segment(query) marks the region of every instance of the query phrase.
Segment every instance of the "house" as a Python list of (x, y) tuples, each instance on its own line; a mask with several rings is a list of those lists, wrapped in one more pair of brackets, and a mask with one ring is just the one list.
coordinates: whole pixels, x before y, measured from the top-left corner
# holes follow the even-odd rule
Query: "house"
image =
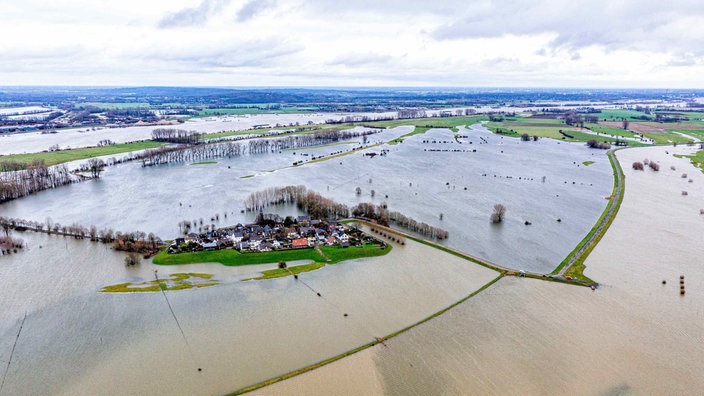
[(209, 241), (211, 242), (202, 242), (201, 245), (202, 246), (204, 250), (215, 250), (219, 247), (218, 246), (217, 242), (213, 241)]
[(242, 252), (246, 251), (247, 250), (251, 247), (250, 246), (249, 242), (240, 242), (238, 246), (239, 249), (238, 250)]
[(297, 238), (299, 239), (294, 239), (292, 242), (292, 248), (295, 249), (306, 248), (310, 247), (309, 245), (309, 241), (305, 238)]
[(304, 226), (299, 228), (299, 234), (302, 236), (306, 236), (311, 235), (316, 232), (314, 227)]

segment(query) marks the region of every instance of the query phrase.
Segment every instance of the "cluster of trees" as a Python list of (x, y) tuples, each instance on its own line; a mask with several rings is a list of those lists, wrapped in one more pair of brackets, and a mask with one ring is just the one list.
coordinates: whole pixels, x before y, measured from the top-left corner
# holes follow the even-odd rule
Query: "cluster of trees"
[(4, 236), (0, 236), (0, 255), (4, 255), (13, 253), (17, 253), (18, 249), (22, 249), (24, 246), (24, 241), (20, 238), (13, 237), (8, 235)]
[(9, 230), (15, 229), (20, 230), (28, 230), (73, 237), (77, 239), (81, 239), (90, 238), (91, 241), (100, 242), (108, 244), (112, 243), (114, 248), (117, 250), (142, 253), (155, 253), (163, 242), (159, 237), (152, 233), (148, 234), (142, 231), (126, 232), (114, 231), (110, 228), (98, 229), (94, 224), (88, 227), (75, 223), (68, 225), (63, 225), (53, 221), (50, 217), (44, 222), (12, 218), (7, 218), (0, 216), (0, 228), (2, 228), (7, 236), (9, 235)]
[(142, 160), (143, 166), (152, 165), (165, 164), (173, 162), (188, 162), (201, 161), (216, 158), (239, 156), (245, 152), (244, 148), (242, 144), (238, 142), (220, 142), (214, 144), (162, 147), (146, 150), (133, 156), (131, 159), (136, 160)]
[(61, 186), (78, 181), (70, 173), (68, 167), (64, 164), (48, 167), (41, 161), (34, 161), (27, 165), (25, 169), (11, 171), (7, 171), (0, 173), (0, 203), (26, 196), (36, 192)]
[(257, 154), (280, 151), (284, 149), (307, 147), (326, 144), (361, 136), (365, 136), (380, 132), (376, 130), (365, 130), (361, 131), (343, 130), (328, 130), (309, 134), (283, 137), (279, 138), (252, 139), (245, 145), (239, 142), (227, 141), (196, 145), (190, 145), (170, 147), (162, 147), (146, 150), (142, 153), (135, 155), (133, 159), (143, 160), (143, 165), (151, 165), (164, 164), (172, 162), (199, 161), (217, 158), (237, 156), (247, 154)]
[(246, 211), (255, 211), (260, 210), (269, 205), (286, 204), (296, 204), (298, 208), (307, 213), (312, 217), (317, 219), (338, 218), (349, 217), (349, 208), (345, 205), (324, 197), (316, 192), (308, 190), (305, 186), (300, 185), (296, 186), (288, 186), (275, 188), (271, 188), (251, 193), (244, 202)]
[(288, 204), (295, 204), (298, 197), (307, 191), (306, 186), (300, 185), (295, 186), (291, 185), (290, 186), (280, 187), (272, 187), (251, 193), (244, 201), (246, 211), (257, 211), (269, 205)]
[(101, 173), (104, 169), (105, 166), (107, 166), (106, 162), (101, 159), (97, 158), (90, 158), (87, 162), (80, 164), (79, 170), (83, 172), (90, 172), (92, 178), (99, 178)]
[(594, 139), (589, 139), (586, 144), (589, 148), (604, 149), (610, 149), (611, 145), (607, 142), (601, 143)]
[(194, 144), (200, 141), (201, 137), (203, 134), (196, 131), (189, 131), (181, 129), (165, 128), (159, 128), (152, 130), (151, 136), (154, 141), (173, 143), (190, 144)]
[(450, 235), (447, 231), (441, 228), (432, 226), (424, 222), (420, 222), (401, 213), (396, 211), (389, 211), (385, 204), (375, 205), (372, 203), (361, 203), (352, 208), (352, 216), (370, 219), (376, 221), (379, 225), (388, 226), (390, 222), (394, 222), (398, 226), (402, 227), (425, 236), (438, 239), (445, 239)]

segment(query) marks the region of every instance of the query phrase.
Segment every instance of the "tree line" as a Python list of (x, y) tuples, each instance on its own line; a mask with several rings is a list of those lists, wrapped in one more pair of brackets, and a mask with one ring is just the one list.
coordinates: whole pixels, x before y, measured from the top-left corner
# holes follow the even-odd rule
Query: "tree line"
[(152, 130), (151, 136), (153, 141), (186, 144), (193, 144), (199, 142), (203, 134), (193, 130), (189, 131), (181, 129), (165, 128), (159, 128)]
[(13, 218), (7, 218), (0, 216), (0, 228), (2, 228), (7, 236), (9, 236), (9, 230), (27, 231), (26, 230), (73, 237), (77, 239), (84, 239), (88, 238), (92, 241), (108, 244), (112, 244), (115, 250), (140, 253), (152, 254), (157, 252), (159, 248), (163, 243), (159, 237), (152, 233), (146, 233), (141, 231), (125, 232), (115, 231), (110, 228), (99, 229), (94, 224), (88, 227), (75, 223), (68, 225), (63, 225), (48, 218), (44, 222)]
[(23, 197), (42, 190), (50, 189), (79, 181), (69, 173), (68, 167), (64, 164), (47, 167), (42, 159), (28, 164), (25, 169), (6, 171), (0, 173), (0, 203)]
[(450, 235), (447, 231), (441, 228), (432, 226), (424, 222), (420, 222), (397, 211), (389, 211), (386, 204), (376, 205), (372, 203), (361, 203), (352, 208), (351, 214), (356, 217), (361, 217), (373, 220), (382, 225), (389, 226), (389, 222), (394, 222), (398, 226), (431, 238), (440, 239), (446, 239)]
[(226, 141), (205, 144), (162, 147), (146, 150), (133, 156), (132, 159), (142, 160), (144, 166), (163, 164), (174, 162), (200, 161), (218, 158), (258, 154), (279, 152), (285, 149), (293, 149), (321, 145), (368, 135), (380, 132), (371, 130), (358, 131), (346, 130), (329, 130), (309, 134), (283, 137), (279, 138), (269, 138), (253, 139), (244, 144), (240, 142)]

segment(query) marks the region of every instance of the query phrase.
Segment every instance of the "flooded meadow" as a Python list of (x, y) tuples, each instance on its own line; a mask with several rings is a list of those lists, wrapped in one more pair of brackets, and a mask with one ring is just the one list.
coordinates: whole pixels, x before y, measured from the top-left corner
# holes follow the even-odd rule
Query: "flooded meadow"
[[(4, 392), (8, 394), (89, 394), (93, 393), (222, 394), (322, 361), (418, 322), (460, 300), (494, 280), (499, 273), (410, 240), (404, 245), (396, 244), (387, 256), (349, 261), (301, 275), (299, 282), (290, 277), (261, 281), (241, 281), (277, 264), (235, 267), (212, 264), (157, 266), (146, 260), (135, 268), (124, 266), (124, 255), (98, 243), (32, 233), (18, 233), (27, 243), (26, 250), (1, 258), (0, 362), (9, 362)], [(368, 136), (368, 149), (314, 163), (311, 157), (332, 154), (362, 144), (361, 138), (333, 145), (219, 159), (209, 164), (186, 163), (144, 167), (135, 162), (108, 167), (100, 179), (46, 191), (1, 205), (1, 216), (111, 228), (122, 231), (141, 230), (169, 239), (179, 236), (178, 221), (199, 219), (220, 226), (251, 222), (256, 214), (243, 212), (245, 197), (263, 188), (299, 184), (346, 205), (370, 201), (449, 231), (449, 238), (441, 243), (507, 267), (549, 273), (570, 252), (600, 217), (613, 184), (612, 170), (604, 151), (547, 139), (531, 142), (494, 135), (479, 125), (458, 130), (437, 129), (404, 138), (400, 144), (383, 144), (412, 131), (405, 126)], [(515, 343), (525, 339), (524, 358), (559, 356), (565, 349), (554, 347), (553, 331), (560, 335), (561, 323), (602, 292), (532, 280), (503, 279), (482, 293), (440, 316), (389, 341), (389, 348), (377, 347), (318, 370), (322, 373), (360, 357), (368, 360), (354, 366), (375, 378), (371, 392), (427, 394), (434, 386), (449, 393), (469, 389), (501, 391), (514, 388), (490, 385), (498, 380), (484, 373), (467, 380), (459, 373), (471, 359), (481, 374), (485, 359), (499, 369), (514, 355), (503, 336)], [(156, 277), (163, 278), (180, 273), (213, 273), (214, 287), (154, 293), (100, 293), (102, 287), (127, 282), (142, 284)], [(488, 218), (495, 202), (509, 208), (503, 225), (492, 225)], [(294, 206), (267, 207), (266, 211), (284, 215), (301, 213)], [(283, 382), (282, 393), (300, 393), (293, 388)], [(491, 350), (506, 359), (491, 362)], [(315, 379), (318, 369), (299, 378)], [(593, 276), (607, 284), (607, 276)], [(543, 334), (545, 320), (551, 324)]]

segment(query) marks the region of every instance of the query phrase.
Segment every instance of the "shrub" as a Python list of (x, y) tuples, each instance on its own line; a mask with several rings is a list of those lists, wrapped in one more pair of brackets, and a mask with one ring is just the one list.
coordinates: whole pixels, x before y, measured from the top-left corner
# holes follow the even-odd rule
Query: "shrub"
[(687, 174), (685, 173), (684, 172), (681, 176), (681, 178), (687, 178)]
[(688, 194), (688, 192), (683, 190), (681, 193), (682, 196), (687, 196)]
[(644, 170), (644, 166), (643, 163), (639, 162), (633, 162), (632, 167), (636, 170)]
[(287, 268), (287, 263), (284, 261), (279, 261), (278, 263), (278, 267), (279, 269), (283, 269)]
[(659, 164), (653, 161), (652, 161), (647, 165), (654, 171), (659, 171)]
[(525, 133), (521, 135), (521, 141), (530, 141), (530, 137), (529, 134)]

